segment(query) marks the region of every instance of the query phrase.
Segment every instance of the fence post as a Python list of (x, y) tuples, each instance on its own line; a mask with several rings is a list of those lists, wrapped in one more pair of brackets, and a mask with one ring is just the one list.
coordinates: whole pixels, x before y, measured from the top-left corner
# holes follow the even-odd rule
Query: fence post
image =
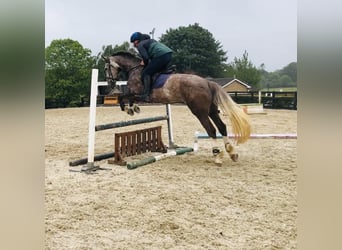
[(98, 69), (92, 69), (91, 90), (90, 104), (89, 111), (89, 115), (88, 136), (88, 161), (86, 165), (84, 166), (85, 170), (89, 169), (94, 168), (94, 153), (95, 137), (96, 107), (97, 98), (98, 90), (97, 84), (98, 74)]
[(276, 96), (275, 98), (276, 92), (273, 91), (272, 94), (272, 107), (273, 109), (276, 108)]
[(98, 168), (94, 166), (94, 158), (95, 136), (95, 132), (96, 112), (97, 100), (98, 90), (98, 86), (102, 85), (107, 85), (107, 83), (105, 82), (98, 82), (98, 69), (92, 69), (91, 88), (90, 104), (89, 111), (89, 115), (88, 136), (88, 160), (87, 164), (82, 167), (82, 171), (86, 171), (89, 170)]

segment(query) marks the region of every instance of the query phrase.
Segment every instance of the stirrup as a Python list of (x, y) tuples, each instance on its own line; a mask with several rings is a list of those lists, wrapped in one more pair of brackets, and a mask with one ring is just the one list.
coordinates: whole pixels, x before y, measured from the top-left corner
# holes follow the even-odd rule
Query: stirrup
[(143, 101), (149, 103), (150, 101), (150, 97), (151, 96), (147, 95), (143, 97)]

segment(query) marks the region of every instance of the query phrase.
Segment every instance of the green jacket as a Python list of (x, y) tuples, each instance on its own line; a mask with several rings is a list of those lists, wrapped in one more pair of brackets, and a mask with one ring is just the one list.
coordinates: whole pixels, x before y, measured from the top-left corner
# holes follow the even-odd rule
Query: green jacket
[(168, 53), (172, 53), (173, 51), (168, 47), (162, 43), (155, 41), (157, 40), (151, 39), (146, 39), (148, 40), (144, 40), (140, 41), (137, 50), (138, 48), (139, 53), (143, 59), (144, 63), (147, 64), (147, 62), (151, 59), (155, 58)]

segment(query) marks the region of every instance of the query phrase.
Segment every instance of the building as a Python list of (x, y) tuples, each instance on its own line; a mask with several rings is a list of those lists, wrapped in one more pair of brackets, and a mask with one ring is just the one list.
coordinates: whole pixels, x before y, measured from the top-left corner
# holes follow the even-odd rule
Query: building
[(215, 82), (219, 84), (225, 91), (226, 92), (248, 92), (252, 90), (252, 87), (250, 86), (246, 83), (238, 79), (234, 78), (212, 78), (208, 80), (210, 80)]

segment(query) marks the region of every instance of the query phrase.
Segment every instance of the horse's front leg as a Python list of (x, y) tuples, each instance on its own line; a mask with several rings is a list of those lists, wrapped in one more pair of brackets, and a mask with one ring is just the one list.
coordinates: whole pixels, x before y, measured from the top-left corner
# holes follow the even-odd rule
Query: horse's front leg
[(135, 103), (133, 102), (135, 102), (135, 98), (133, 97), (132, 96), (129, 100), (129, 106), (134, 112), (139, 113), (140, 113), (140, 107)]
[[(119, 102), (121, 110), (126, 112), (128, 114), (132, 116), (133, 114), (134, 116), (134, 112), (139, 113), (140, 113), (140, 109), (137, 104), (134, 103), (134, 96), (130, 95), (119, 96)], [(128, 100), (128, 107), (126, 104), (124, 100), (124, 99)]]
[[(127, 96), (119, 96), (119, 98), (118, 99), (121, 111), (125, 111), (126, 113), (130, 115), (134, 115), (134, 112), (131, 107), (128, 106), (126, 104), (124, 100), (124, 98)], [(129, 104), (131, 106), (130, 101)]]
[(119, 96), (118, 99), (121, 110), (121, 111), (125, 111), (125, 107), (126, 105), (124, 101), (122, 96)]

